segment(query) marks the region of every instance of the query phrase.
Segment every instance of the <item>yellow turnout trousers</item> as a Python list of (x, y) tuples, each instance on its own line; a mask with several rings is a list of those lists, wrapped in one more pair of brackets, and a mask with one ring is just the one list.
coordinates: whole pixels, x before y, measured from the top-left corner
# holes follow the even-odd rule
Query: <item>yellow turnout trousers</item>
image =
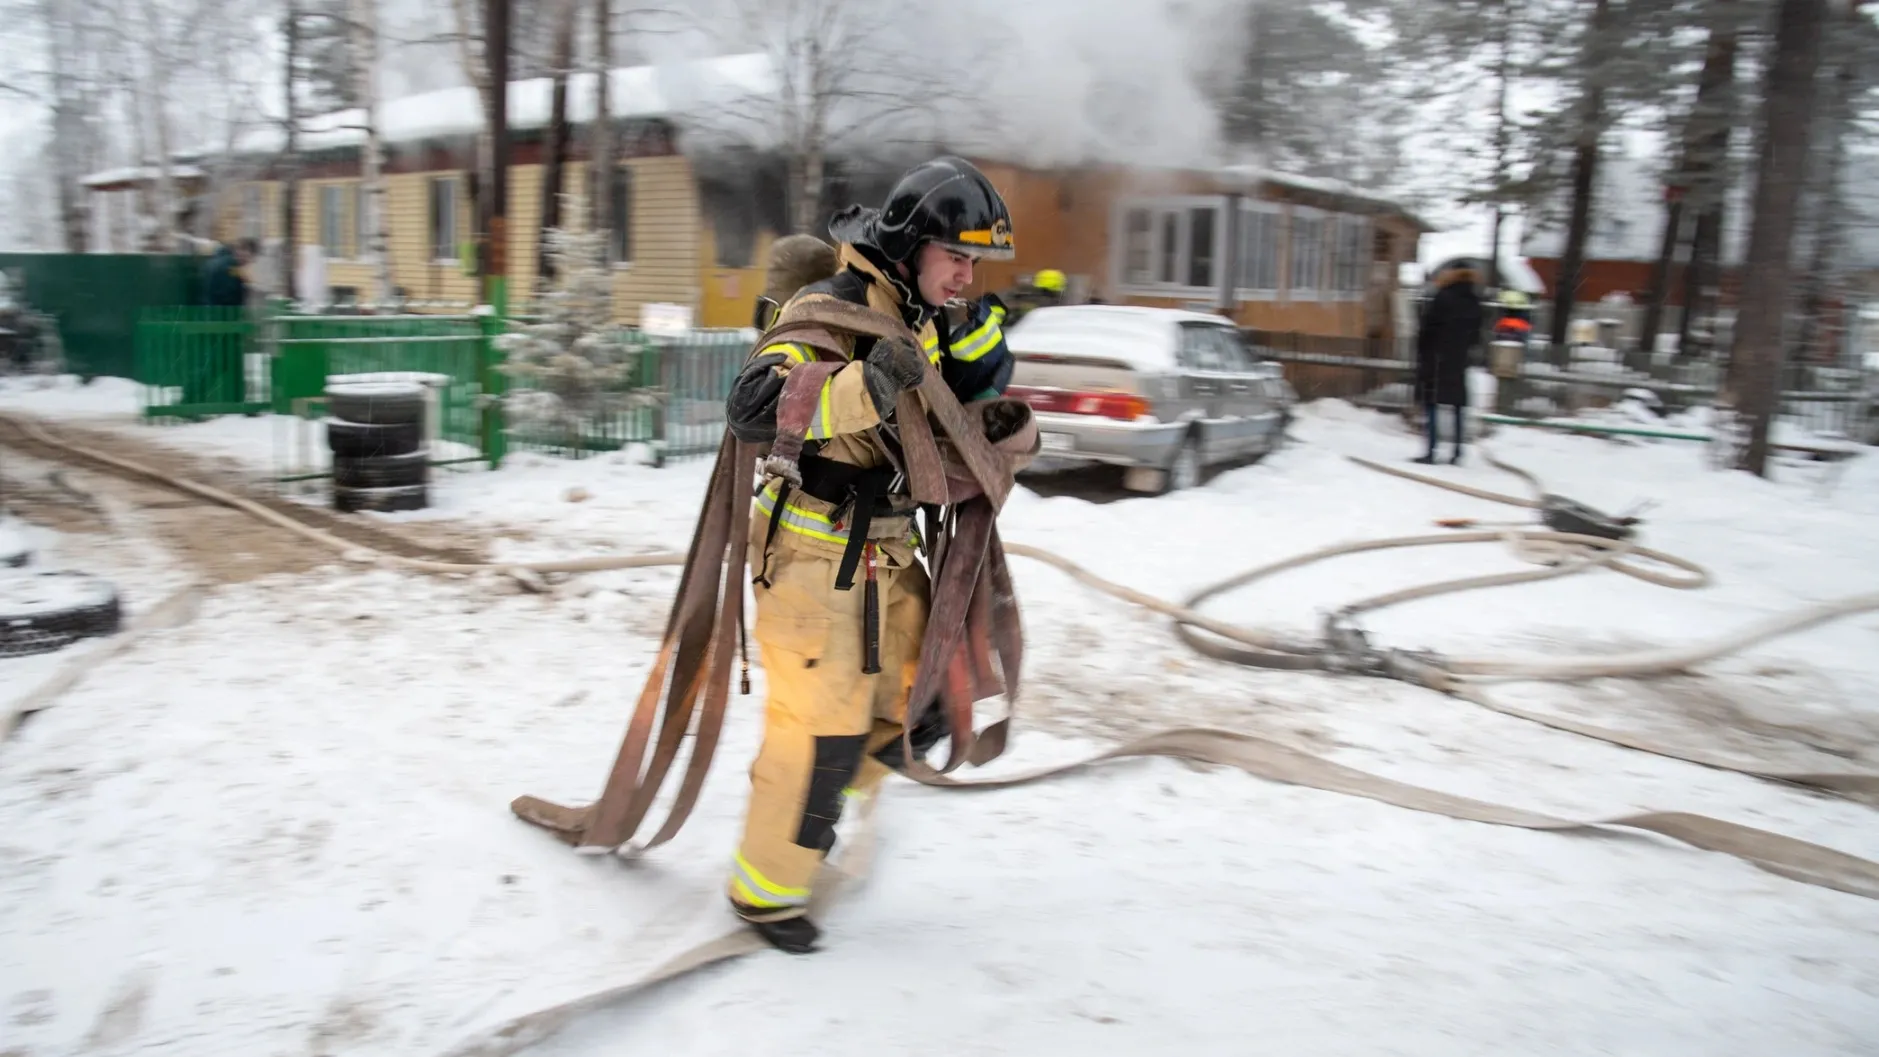
[[(899, 741), (929, 607), (929, 578), (913, 552), (911, 517), (879, 518), (871, 524), (880, 616), (880, 673), (863, 674), (866, 559), (846, 592), (834, 588), (846, 533), (830, 519), (830, 505), (792, 490), (778, 512), (775, 483), (758, 497), (751, 528), (750, 568), (757, 577), (754, 631), (767, 681), (764, 739), (751, 771), (751, 794), (743, 837), (735, 857), (728, 893), (738, 914), (752, 921), (781, 920), (805, 914), (814, 874), (831, 846), (845, 795), (872, 795), (889, 770), (874, 754)], [(773, 514), (782, 518), (765, 557)]]

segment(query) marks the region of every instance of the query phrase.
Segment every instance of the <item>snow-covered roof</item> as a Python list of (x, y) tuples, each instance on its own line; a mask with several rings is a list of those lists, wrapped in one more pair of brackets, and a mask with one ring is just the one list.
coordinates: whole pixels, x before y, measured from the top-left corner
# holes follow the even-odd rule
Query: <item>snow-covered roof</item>
[(1263, 182), (1290, 188), (1351, 199), (1405, 217), (1425, 230), (1434, 230), (1433, 226), (1404, 204), (1380, 192), (1338, 180), (1303, 176), (1252, 165), (1230, 165), (1219, 170), (1224, 177), (1255, 183)]
[[(615, 118), (675, 117), (778, 91), (770, 56), (761, 52), (667, 64), (616, 68), (608, 77), (610, 110)], [(465, 86), (426, 92), (387, 101), (380, 105), (379, 128), (383, 141), (389, 144), (471, 135), (482, 128), (482, 107), (475, 87)], [(309, 151), (358, 146), (364, 143), (364, 110), (355, 108), (304, 119), (296, 142), (299, 149)], [(506, 119), (510, 130), (545, 129), (551, 116), (552, 78), (543, 77), (509, 82)], [(594, 73), (573, 73), (568, 80), (568, 119), (575, 124), (591, 121), (594, 115)], [(284, 131), (276, 127), (253, 131), (237, 140), (237, 154), (269, 154), (284, 148)]]
[[(161, 179), (160, 169), (155, 166), (135, 166), (106, 170), (85, 176), (81, 181), (82, 185), (89, 188), (98, 188), (121, 184), (132, 184), (157, 181)], [(204, 170), (192, 165), (178, 164), (170, 166), (171, 179), (198, 179), (205, 176)]]

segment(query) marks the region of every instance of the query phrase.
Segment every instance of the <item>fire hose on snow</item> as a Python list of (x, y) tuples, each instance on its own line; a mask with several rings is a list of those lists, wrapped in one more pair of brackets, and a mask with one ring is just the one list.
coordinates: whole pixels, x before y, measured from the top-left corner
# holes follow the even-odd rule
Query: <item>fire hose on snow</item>
[[(1609, 535), (1512, 527), (1353, 542), (1274, 562), (1202, 589), (1179, 605), (1109, 581), (1054, 553), (1018, 543), (1006, 545), (1007, 553), (1048, 564), (1096, 591), (1170, 617), (1182, 642), (1209, 658), (1254, 667), (1367, 675), (1402, 680), (1440, 691), (1518, 719), (1655, 755), (1879, 803), (1879, 774), (1794, 773), (1747, 766), (1605, 728), (1495, 703), (1483, 687), (1495, 680), (1577, 681), (1601, 678), (1638, 678), (1676, 673), (1774, 638), (1879, 608), (1879, 591), (1842, 598), (1753, 624), (1711, 641), (1615, 655), (1568, 657), (1456, 658), (1374, 645), (1354, 622), (1359, 614), (1436, 595), (1540, 581), (1602, 568), (1674, 589), (1696, 589), (1710, 582), (1707, 572), (1692, 562)], [(1829, 848), (1710, 817), (1678, 812), (1646, 812), (1586, 821), (1565, 819), (1408, 785), (1317, 757), (1269, 740), (1228, 731), (1193, 728), (1158, 732), (1077, 762), (996, 778), (927, 780), (924, 784), (953, 789), (992, 789), (1039, 781), (1126, 757), (1161, 756), (1235, 767), (1270, 780), (1352, 795), (1453, 818), (1539, 830), (1641, 830), (1740, 858), (1783, 877), (1879, 899), (1879, 865)], [(1347, 604), (1328, 616), (1319, 641), (1297, 641), (1212, 618), (1195, 609), (1207, 600), (1293, 569), (1340, 556), (1404, 547), (1500, 542), (1544, 568), (1423, 585)], [(537, 562), (463, 563), (404, 557), (359, 546), (248, 499), (59, 438), (32, 421), (0, 415), (11, 428), (37, 443), (242, 512), (359, 562), (432, 574), (504, 573), (525, 576), (681, 565), (686, 556), (676, 553), (604, 556)], [(584, 1013), (623, 1001), (679, 974), (767, 946), (761, 938), (741, 927), (622, 984), (503, 1022), (448, 1051), (460, 1057), (516, 1053), (557, 1032)], [(844, 843), (848, 853), (825, 867), (830, 882), (814, 888), (821, 904), (866, 872), (866, 826)], [(1358, 459), (1369, 468), (1482, 499), (1543, 511), (1554, 497), (1526, 498), (1495, 493)], [(1496, 463), (1535, 488), (1540, 482), (1516, 467)]]

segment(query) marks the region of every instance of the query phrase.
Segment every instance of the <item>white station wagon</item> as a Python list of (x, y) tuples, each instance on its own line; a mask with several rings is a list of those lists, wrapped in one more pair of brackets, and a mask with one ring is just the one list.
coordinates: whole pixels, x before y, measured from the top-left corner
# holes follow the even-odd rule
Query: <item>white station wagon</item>
[(1126, 467), (1124, 486), (1133, 491), (1166, 492), (1199, 485), (1206, 467), (1264, 454), (1279, 446), (1296, 397), (1276, 364), (1259, 361), (1228, 318), (1204, 313), (1132, 306), (1078, 305), (1035, 309), (1005, 334), (1016, 363), (1007, 395), (1031, 405), (1043, 440), (1039, 469), (1078, 463), (1101, 463)]

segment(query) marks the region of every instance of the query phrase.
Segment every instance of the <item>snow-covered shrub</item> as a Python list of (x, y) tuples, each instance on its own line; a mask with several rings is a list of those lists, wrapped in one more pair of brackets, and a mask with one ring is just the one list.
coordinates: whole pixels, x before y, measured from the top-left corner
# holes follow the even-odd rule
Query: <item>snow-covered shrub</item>
[(555, 286), (543, 299), (539, 321), (523, 325), (495, 340), (506, 359), (499, 369), (517, 382), (503, 401), (512, 421), (552, 431), (573, 440), (611, 414), (659, 404), (663, 396), (656, 388), (634, 384), (643, 349), (612, 321), (612, 273), (605, 260), (606, 234), (548, 230), (547, 249), (555, 269)]

